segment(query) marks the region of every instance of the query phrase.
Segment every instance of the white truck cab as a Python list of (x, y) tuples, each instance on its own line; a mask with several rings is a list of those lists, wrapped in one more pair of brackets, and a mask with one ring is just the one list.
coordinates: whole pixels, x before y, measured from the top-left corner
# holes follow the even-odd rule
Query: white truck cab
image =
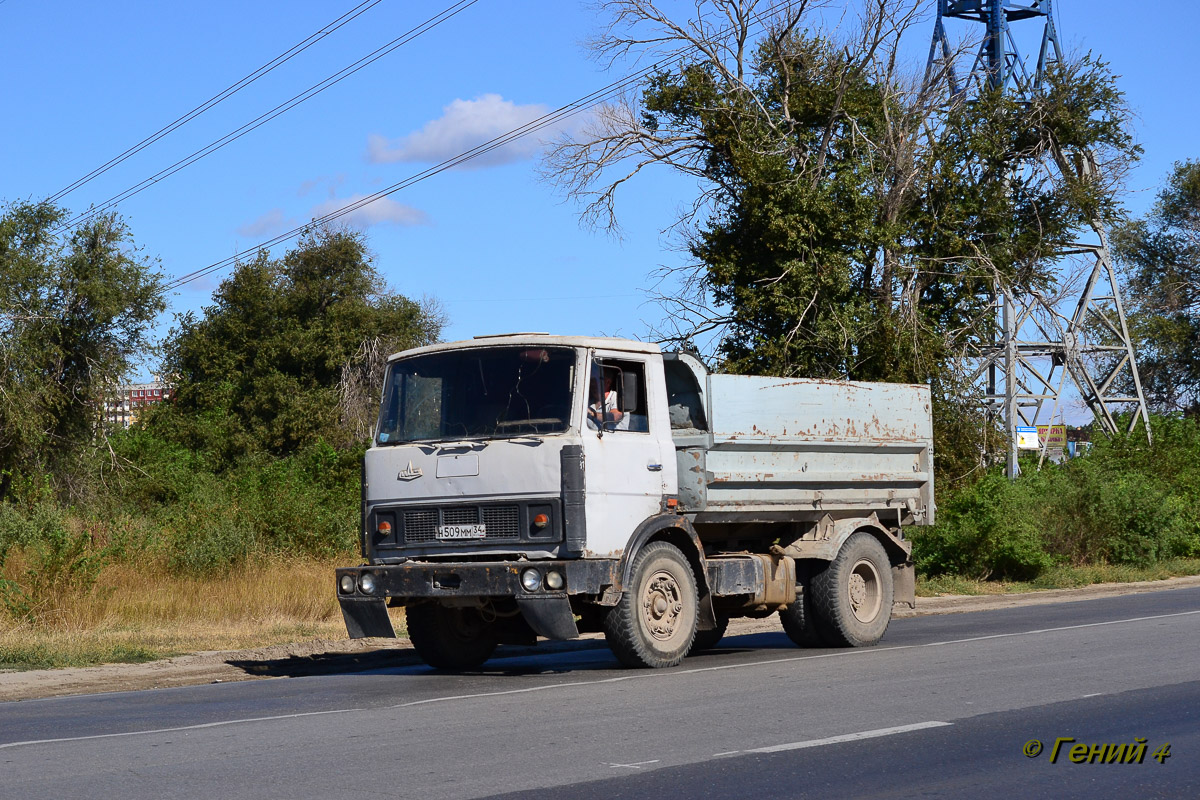
[(439, 669), (466, 669), (485, 662), (497, 644), (577, 637), (581, 631), (602, 630), (620, 661), (630, 666), (671, 667), (696, 649), (717, 644), (730, 617), (780, 613), (788, 635), (800, 645), (870, 645), (884, 634), (894, 601), (913, 603), (912, 568), (902, 526), (932, 522), (932, 453), (928, 387), (716, 375), (690, 354), (662, 354), (657, 345), (621, 339), (512, 334), (408, 350), (390, 358), (374, 442), (364, 458), (361, 542), (365, 565), (337, 570), (338, 597), (350, 636), (395, 636), (387, 606), (405, 606), (408, 634), (422, 658)]

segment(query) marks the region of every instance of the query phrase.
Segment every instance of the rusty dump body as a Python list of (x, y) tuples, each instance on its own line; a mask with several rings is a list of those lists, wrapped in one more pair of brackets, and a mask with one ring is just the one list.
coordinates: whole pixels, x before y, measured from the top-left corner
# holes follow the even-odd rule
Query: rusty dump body
[(681, 354), (672, 358), (686, 368), (701, 390), (706, 420), (692, 420), (698, 427), (675, 427), (681, 505), (699, 527), (706, 523), (804, 521), (875, 515), (885, 525), (932, 524), (934, 519), (931, 402), (928, 386), (708, 374), (696, 360)]

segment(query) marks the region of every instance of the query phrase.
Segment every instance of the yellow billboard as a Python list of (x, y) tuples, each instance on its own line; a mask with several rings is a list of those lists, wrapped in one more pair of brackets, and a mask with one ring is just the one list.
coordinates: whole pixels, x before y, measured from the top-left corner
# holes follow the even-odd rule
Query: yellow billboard
[(1067, 441), (1067, 429), (1066, 425), (1038, 425), (1037, 428), (1040, 445), (1044, 445), (1050, 449), (1062, 449), (1066, 447)]

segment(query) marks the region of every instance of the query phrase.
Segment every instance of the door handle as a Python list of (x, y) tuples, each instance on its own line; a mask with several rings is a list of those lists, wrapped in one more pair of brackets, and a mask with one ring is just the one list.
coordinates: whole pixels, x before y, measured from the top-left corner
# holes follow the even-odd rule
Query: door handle
[(662, 470), (662, 463), (648, 463), (646, 468), (650, 471), (654, 472), (658, 472)]

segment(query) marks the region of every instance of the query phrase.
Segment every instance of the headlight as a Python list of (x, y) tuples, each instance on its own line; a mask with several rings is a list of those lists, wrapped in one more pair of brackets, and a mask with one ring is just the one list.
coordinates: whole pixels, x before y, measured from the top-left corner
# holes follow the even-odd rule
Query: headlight
[(377, 588), (376, 579), (374, 575), (368, 572), (365, 572), (360, 575), (358, 583), (360, 591), (365, 594), (374, 594)]
[(346, 594), (352, 594), (355, 589), (355, 580), (353, 575), (349, 574), (341, 575), (339, 586), (341, 593)]
[(528, 568), (521, 573), (521, 581), (522, 585), (527, 591), (532, 592), (536, 591), (540, 588), (542, 580), (540, 572), (533, 568)]
[(563, 575), (557, 570), (551, 570), (547, 572), (545, 579), (546, 588), (553, 590), (563, 589), (564, 581)]

